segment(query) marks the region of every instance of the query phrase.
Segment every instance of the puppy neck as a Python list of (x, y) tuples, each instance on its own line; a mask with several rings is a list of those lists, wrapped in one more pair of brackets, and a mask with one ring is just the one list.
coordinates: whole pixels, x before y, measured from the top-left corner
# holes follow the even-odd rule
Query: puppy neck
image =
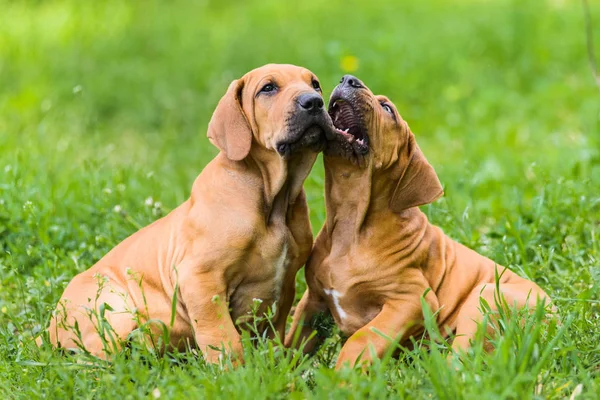
[(356, 237), (371, 220), (379, 218), (390, 219), (402, 221), (416, 217), (420, 212), (418, 208), (397, 214), (391, 210), (389, 204), (397, 183), (396, 170), (375, 168), (373, 160), (369, 159), (365, 167), (359, 167), (339, 157), (326, 157), (324, 158), (325, 172), (325, 198), (327, 213), (327, 223), (330, 228), (343, 226), (344, 232), (352, 231)]
[(337, 229), (358, 234), (363, 224), (372, 200), (372, 166), (369, 162), (365, 168), (359, 167), (340, 157), (324, 156), (325, 176), (325, 199), (327, 214), (327, 224), (330, 230)]
[(262, 205), (267, 224), (280, 220), (285, 221), (289, 207), (294, 204), (302, 189), (304, 181), (310, 172), (316, 159), (316, 154), (308, 151), (302, 151), (285, 160), (277, 152), (253, 145), (249, 155), (244, 161), (251, 173), (256, 174), (260, 177), (263, 205)]

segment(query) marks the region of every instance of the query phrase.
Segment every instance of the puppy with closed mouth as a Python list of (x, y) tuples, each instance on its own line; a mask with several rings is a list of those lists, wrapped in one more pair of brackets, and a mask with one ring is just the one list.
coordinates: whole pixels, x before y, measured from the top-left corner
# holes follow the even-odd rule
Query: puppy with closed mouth
[(155, 345), (155, 339), (163, 337), (163, 327), (169, 330), (168, 341), (159, 348), (198, 348), (209, 362), (219, 361), (223, 349), (241, 359), (240, 324), (254, 312), (253, 305), (260, 304), (259, 315), (276, 303), (272, 334), (284, 335), (285, 322), (295, 295), (295, 274), (304, 265), (311, 251), (313, 240), (303, 184), (325, 142), (325, 136), (333, 134), (331, 121), (325, 110), (319, 81), (311, 71), (297, 66), (270, 64), (249, 72), (232, 83), (216, 107), (208, 128), (208, 138), (221, 151), (203, 170), (193, 184), (190, 198), (166, 216), (125, 239), (89, 269), (80, 273), (67, 286), (51, 319), (48, 334), (52, 345), (68, 349), (82, 348), (99, 357), (107, 358), (112, 342), (118, 350), (136, 328), (150, 324), (152, 335), (144, 342)]
[[(423, 333), (422, 295), (433, 312), (437, 312), (437, 322), (443, 332), (454, 331), (453, 350), (467, 349), (483, 317), (479, 308), (481, 297), (495, 310), (495, 277), (500, 276), (499, 289), (508, 304), (521, 308), (534, 307), (541, 301), (549, 303), (549, 297), (535, 283), (523, 278), (446, 236), (441, 229), (431, 224), (418, 207), (432, 202), (443, 194), (443, 189), (433, 168), (425, 158), (407, 124), (387, 97), (374, 95), (357, 77), (346, 75), (331, 95), (329, 111), (337, 133), (324, 150), (326, 221), (317, 238), (305, 270), (307, 289), (295, 311), (292, 327), (286, 338), (286, 346), (300, 343), (312, 334), (311, 321), (320, 313), (330, 313), (341, 330), (348, 338), (339, 355), (336, 367), (361, 361), (368, 365), (373, 355), (380, 357), (389, 349), (391, 337), (405, 343), (409, 337)], [(316, 335), (304, 347), (310, 352), (320, 340)]]

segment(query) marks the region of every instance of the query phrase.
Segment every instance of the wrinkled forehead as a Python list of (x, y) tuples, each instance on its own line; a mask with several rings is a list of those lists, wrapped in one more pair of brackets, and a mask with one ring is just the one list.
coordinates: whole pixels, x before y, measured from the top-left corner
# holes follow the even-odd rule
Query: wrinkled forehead
[(317, 77), (312, 72), (305, 68), (287, 64), (269, 64), (251, 71), (245, 75), (245, 78), (248, 86), (255, 88), (262, 84), (266, 84), (267, 82), (275, 83), (280, 86), (284, 86), (289, 84), (302, 82), (307, 84), (311, 84), (311, 81)]

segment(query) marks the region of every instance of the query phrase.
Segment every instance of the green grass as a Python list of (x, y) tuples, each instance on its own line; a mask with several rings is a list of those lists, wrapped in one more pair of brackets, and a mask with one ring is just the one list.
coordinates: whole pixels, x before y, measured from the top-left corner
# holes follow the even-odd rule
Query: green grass
[[(0, 397), (5, 398), (266, 398), (567, 398), (580, 391), (578, 398), (596, 399), (600, 390), (600, 96), (588, 66), (582, 11), (578, 1), (328, 1), (306, 0), (297, 4), (272, 0), (172, 2), (71, 1), (19, 2), (0, 0), (0, 325)], [(477, 349), (460, 364), (447, 365), (444, 343), (419, 341), (414, 349), (376, 363), (367, 376), (348, 369), (337, 374), (332, 368), (340, 342), (335, 334), (312, 359), (278, 348), (271, 342), (246, 340), (246, 365), (224, 371), (187, 353), (158, 358), (140, 348), (119, 356), (112, 364), (90, 363), (35, 347), (30, 338), (43, 328), (65, 285), (77, 272), (88, 268), (123, 238), (171, 210), (187, 198), (194, 178), (216, 153), (204, 135), (214, 106), (231, 80), (266, 62), (287, 62), (307, 66), (319, 76), (327, 96), (344, 72), (341, 61), (347, 56), (357, 57), (360, 67), (354, 72), (376, 92), (390, 95), (409, 124), (445, 187), (446, 196), (423, 210), (452, 237), (537, 282), (555, 299), (562, 325), (531, 315), (524, 330), (508, 320), (494, 352), (486, 355)], [(306, 185), (315, 233), (324, 221), (322, 164), (318, 161)], [(595, 43), (600, 44), (600, 7), (592, 3)], [(298, 274), (298, 294), (304, 290), (303, 273)]]

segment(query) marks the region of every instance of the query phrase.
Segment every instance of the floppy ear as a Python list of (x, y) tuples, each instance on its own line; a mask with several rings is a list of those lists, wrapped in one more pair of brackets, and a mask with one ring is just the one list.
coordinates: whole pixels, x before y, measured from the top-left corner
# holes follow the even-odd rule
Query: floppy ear
[(417, 144), (413, 134), (409, 131), (408, 154), (408, 163), (395, 189), (390, 202), (390, 208), (395, 212), (400, 212), (409, 208), (431, 203), (440, 197), (443, 193), (443, 189), (434, 169), (428, 162)]
[(252, 138), (252, 132), (241, 105), (241, 93), (244, 86), (243, 78), (232, 82), (229, 87), (226, 93), (219, 102), (215, 110), (209, 123), (207, 135), (210, 141), (223, 152), (224, 152), (229, 159), (237, 161), (244, 159), (248, 154), (250, 150)]

